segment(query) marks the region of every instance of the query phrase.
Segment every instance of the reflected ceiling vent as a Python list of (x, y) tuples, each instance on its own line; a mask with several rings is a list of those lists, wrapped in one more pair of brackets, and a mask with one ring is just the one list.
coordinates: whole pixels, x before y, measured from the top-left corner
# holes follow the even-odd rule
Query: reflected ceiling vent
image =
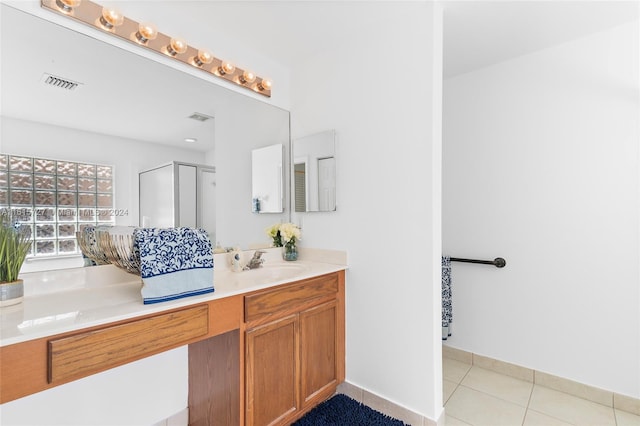
[(188, 118), (196, 120), (202, 122), (206, 121), (212, 118), (214, 118), (200, 113), (195, 112), (190, 116)]
[(82, 83), (77, 82), (64, 78), (45, 73), (42, 78), (43, 83), (47, 85), (61, 88), (67, 90), (72, 91), (80, 87)]

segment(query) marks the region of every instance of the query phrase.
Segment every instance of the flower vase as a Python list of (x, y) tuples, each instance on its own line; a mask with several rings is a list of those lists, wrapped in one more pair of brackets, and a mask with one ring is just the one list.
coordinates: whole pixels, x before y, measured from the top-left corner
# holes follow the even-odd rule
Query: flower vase
[(287, 244), (285, 244), (282, 249), (283, 259), (286, 261), (296, 261), (298, 258), (298, 253), (296, 245), (292, 244), (291, 245)]

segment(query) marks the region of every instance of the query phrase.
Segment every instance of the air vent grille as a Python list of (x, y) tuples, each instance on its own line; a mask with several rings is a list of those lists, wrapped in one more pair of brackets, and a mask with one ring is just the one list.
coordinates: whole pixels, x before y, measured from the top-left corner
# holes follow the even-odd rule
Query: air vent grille
[(77, 82), (64, 78), (56, 76), (49, 74), (44, 74), (42, 79), (43, 83), (47, 85), (56, 87), (67, 90), (72, 91), (78, 88), (82, 83)]
[(188, 118), (203, 122), (208, 120), (213, 117), (211, 117), (204, 114), (199, 113), (195, 112), (190, 116)]

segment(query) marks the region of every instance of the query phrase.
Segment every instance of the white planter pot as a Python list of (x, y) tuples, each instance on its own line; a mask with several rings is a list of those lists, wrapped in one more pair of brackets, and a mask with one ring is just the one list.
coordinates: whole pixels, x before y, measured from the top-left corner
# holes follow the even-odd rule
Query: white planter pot
[(20, 279), (13, 282), (7, 283), (0, 283), (0, 307), (8, 306), (17, 304), (22, 302), (24, 293), (24, 285), (23, 280)]

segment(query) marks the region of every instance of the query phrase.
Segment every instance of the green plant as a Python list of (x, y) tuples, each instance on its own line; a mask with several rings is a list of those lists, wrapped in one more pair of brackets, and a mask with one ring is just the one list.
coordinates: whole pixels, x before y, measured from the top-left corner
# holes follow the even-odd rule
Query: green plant
[(15, 226), (12, 221), (9, 212), (5, 209), (0, 212), (0, 283), (14, 282), (18, 279), (18, 275), (26, 257), (30, 250), (31, 242), (30, 228), (20, 228)]

